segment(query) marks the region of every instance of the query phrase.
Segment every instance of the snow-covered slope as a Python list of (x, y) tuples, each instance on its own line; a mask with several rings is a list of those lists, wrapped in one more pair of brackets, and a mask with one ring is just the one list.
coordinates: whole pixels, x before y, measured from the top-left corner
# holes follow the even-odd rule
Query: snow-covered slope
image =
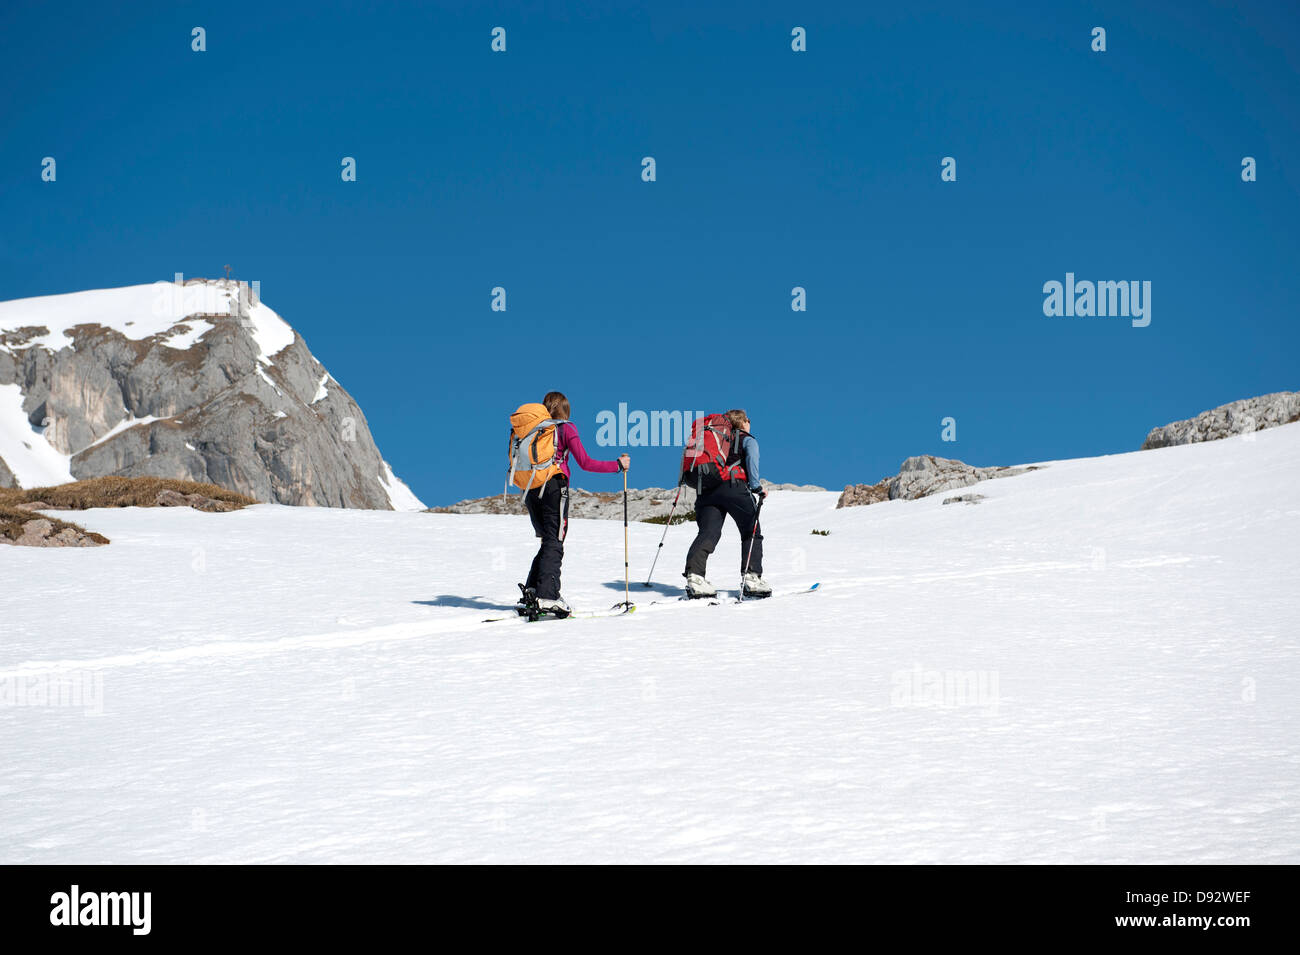
[[(215, 516), (180, 508), (88, 512), (78, 519), (114, 540), (104, 549), (0, 550), (0, 688), (10, 696), (78, 687), (90, 706), (0, 706), (0, 862), (569, 861), (1300, 862), (1300, 598), (1296, 585), (1300, 424), (1244, 438), (1072, 462), (974, 487), (982, 503), (942, 505), (942, 496), (835, 510), (836, 494), (774, 493), (764, 511), (768, 577), (778, 589), (822, 580), (822, 592), (736, 606), (666, 603), (691, 535), (689, 525), (670, 529), (656, 593), (633, 585), (639, 608), (631, 617), (535, 624), (480, 622), (507, 611), (536, 544), (524, 518), (306, 509), (265, 505)], [(579, 607), (602, 608), (622, 598), (622, 526), (576, 519), (566, 541), (565, 594)], [(644, 576), (662, 527), (632, 526), (633, 576)], [(713, 581), (726, 587), (739, 563), (732, 529), (711, 563)]]
[(292, 327), (247, 288), (229, 280), (192, 279), (0, 302), (0, 484), (30, 487), (107, 474), (148, 475), (213, 482), (267, 501), (335, 506), (419, 509), (423, 506), (383, 461), (356, 403), (321, 366)]

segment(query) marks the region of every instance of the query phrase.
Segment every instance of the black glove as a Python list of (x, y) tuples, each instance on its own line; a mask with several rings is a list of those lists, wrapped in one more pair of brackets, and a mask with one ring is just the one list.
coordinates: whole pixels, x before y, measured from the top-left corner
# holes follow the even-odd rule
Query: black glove
[(760, 486), (758, 489), (750, 489), (750, 493), (754, 496), (756, 504), (761, 504), (766, 498), (767, 494), (766, 489)]

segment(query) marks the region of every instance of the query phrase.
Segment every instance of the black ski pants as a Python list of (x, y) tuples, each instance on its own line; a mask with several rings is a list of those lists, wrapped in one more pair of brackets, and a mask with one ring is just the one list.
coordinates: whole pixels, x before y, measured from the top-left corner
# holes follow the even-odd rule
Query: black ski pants
[[(698, 533), (687, 554), (686, 573), (706, 576), (707, 562), (720, 540), (726, 516), (731, 515), (740, 532), (740, 566), (743, 574), (747, 557), (749, 560), (749, 571), (761, 575), (763, 555), (761, 530), (756, 526), (757, 508), (753, 496), (742, 481), (721, 484), (697, 497), (695, 510)], [(751, 535), (753, 544), (752, 558), (750, 554)]]
[(558, 599), (560, 595), (563, 544), (567, 529), (569, 494), (568, 480), (562, 474), (556, 474), (540, 488), (528, 489), (524, 499), (536, 536), (542, 540), (539, 549), (533, 560), (525, 585), (535, 589), (538, 599)]

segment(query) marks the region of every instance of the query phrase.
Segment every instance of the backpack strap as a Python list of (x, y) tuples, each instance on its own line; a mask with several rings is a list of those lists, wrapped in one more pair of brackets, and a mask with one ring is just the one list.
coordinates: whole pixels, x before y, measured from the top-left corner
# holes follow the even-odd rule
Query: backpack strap
[(567, 482), (560, 484), (559, 519), (559, 528), (558, 539), (562, 544), (567, 534), (567, 530), (569, 503), (569, 487)]
[[(523, 440), (533, 439), (540, 432), (549, 427), (556, 427), (556, 433), (554, 444), (554, 450), (551, 458), (544, 462), (538, 461), (533, 463), (535, 469), (543, 468), (555, 463), (559, 455), (559, 426), (565, 422), (559, 419), (546, 419), (530, 430)], [(532, 457), (532, 451), (536, 446), (535, 441), (530, 441), (530, 461)]]
[(729, 478), (733, 483), (739, 479), (735, 477), (734, 472), (737, 468), (744, 470), (745, 458), (744, 445), (745, 439), (753, 439), (753, 435), (749, 432), (738, 429), (732, 429), (733, 441), (728, 458), (726, 468)]
[(515, 470), (515, 465), (519, 439), (514, 436), (513, 428), (511, 428), (508, 435), (508, 463), (507, 476), (503, 490), (503, 499), (508, 497), (508, 490), (513, 481)]
[(560, 443), (563, 432), (563, 425), (567, 423), (567, 420), (559, 420), (557, 419), (555, 423), (555, 439), (554, 441), (555, 453), (552, 460), (557, 464), (562, 463), (567, 460), (568, 454), (568, 450), (567, 446), (561, 450)]

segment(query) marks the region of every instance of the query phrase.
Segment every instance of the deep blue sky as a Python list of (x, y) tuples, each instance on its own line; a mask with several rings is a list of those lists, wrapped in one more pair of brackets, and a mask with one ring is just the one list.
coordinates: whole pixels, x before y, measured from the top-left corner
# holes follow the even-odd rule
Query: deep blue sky
[[(312, 350), (362, 406), (385, 458), (429, 504), (499, 489), (507, 415), (520, 403), (562, 388), (590, 445), (602, 408), (750, 410), (768, 478), (836, 486), (891, 475), (906, 455), (932, 452), (982, 465), (1135, 450), (1149, 428), (1243, 396), (1299, 387), (1296, 283), (1300, 278), (1300, 5), (1226, 3), (910, 3), (564, 4), (309, 3), (28, 4), (6, 0), (0, 19), (0, 297), (5, 299), (235, 270), (303, 334)], [(1152, 281), (1152, 324), (1140, 330), (1121, 319), (1044, 317), (1042, 284), (1072, 271), (1086, 278)], [(677, 451), (634, 449), (633, 484), (672, 484)], [(940, 157), (957, 157), (958, 182), (940, 182)], [(491, 27), (507, 28), (508, 53), (489, 51)], [(340, 181), (340, 157), (357, 157), (358, 182)], [(809, 311), (790, 311), (792, 286), (808, 288)], [(808, 53), (789, 50), (794, 25), (808, 28)], [(40, 182), (40, 160), (58, 159), (58, 183)], [(509, 311), (490, 311), (490, 289), (507, 288)], [(206, 27), (208, 52), (190, 51), (191, 27)], [(1244, 155), (1259, 160), (1258, 182), (1240, 181)], [(640, 181), (643, 155), (658, 160), (658, 182)], [(958, 442), (940, 441), (942, 417), (957, 418)], [(1090, 51), (1090, 30), (1107, 28), (1108, 52)], [(616, 479), (591, 475), (580, 485), (612, 490)]]

